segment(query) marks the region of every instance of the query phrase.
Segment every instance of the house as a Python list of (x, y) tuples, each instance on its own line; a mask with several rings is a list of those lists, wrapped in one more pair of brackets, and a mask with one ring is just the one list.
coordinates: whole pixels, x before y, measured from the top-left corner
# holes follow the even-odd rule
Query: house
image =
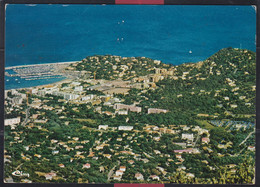
[[(95, 153), (91, 151), (90, 150), (88, 157), (92, 157), (95, 156)], [(105, 156), (105, 155), (104, 154), (104, 156)]]
[(98, 145), (100, 146), (96, 146), (96, 150), (100, 150), (104, 148), (102, 145)]
[(52, 154), (58, 154), (59, 152), (59, 150), (52, 150)]
[(99, 125), (98, 128), (100, 130), (107, 130), (108, 129), (108, 125)]
[(119, 103), (118, 103), (116, 104), (115, 104), (113, 108), (117, 110), (124, 109), (134, 112), (138, 112), (137, 113), (141, 112), (142, 108), (140, 107), (139, 107), (132, 105), (127, 105)]
[(203, 137), (201, 140), (202, 143), (204, 143), (208, 144), (210, 141), (211, 140), (207, 137)]
[(115, 139), (118, 141), (122, 141), (124, 139), (120, 138)]
[(78, 137), (73, 137), (72, 139), (76, 141), (80, 140), (79, 139)]
[(154, 114), (162, 113), (166, 113), (169, 111), (165, 109), (151, 108), (149, 108), (148, 110), (148, 114), (151, 114), (156, 113)]
[(128, 162), (129, 164), (133, 164), (135, 162), (133, 160), (129, 160)]
[(113, 115), (114, 114), (108, 111), (104, 111), (103, 113), (109, 116)]
[(136, 179), (139, 180), (144, 180), (143, 175), (140, 173), (136, 173), (135, 176)]
[(103, 156), (109, 159), (111, 158), (111, 155), (109, 154), (103, 154)]
[(178, 154), (175, 155), (177, 159), (182, 159), (182, 155)]
[(128, 115), (128, 110), (120, 110), (116, 111), (117, 114), (120, 115)]
[(64, 164), (59, 164), (58, 166), (62, 168), (66, 167), (65, 166)]
[(4, 125), (7, 126), (9, 125), (12, 126), (20, 123), (20, 117), (16, 117), (18, 118), (5, 119), (4, 121)]
[(186, 148), (187, 146), (187, 144), (185, 143), (173, 142), (173, 144), (181, 146), (182, 148)]
[(64, 94), (64, 99), (69, 100), (74, 100), (78, 98), (80, 96), (76, 94), (65, 93), (67, 94)]
[(237, 106), (238, 105), (234, 104), (229, 105), (232, 107), (230, 108), (237, 108)]
[(174, 150), (174, 153), (180, 153), (178, 154), (187, 153), (192, 153), (193, 151), (193, 149), (184, 149), (182, 150)]
[(120, 170), (117, 170), (116, 172), (116, 176), (122, 176), (124, 172)]
[(151, 178), (153, 180), (158, 180), (159, 182), (160, 178), (156, 175), (150, 175), (149, 178)]
[(87, 168), (87, 169), (91, 167), (92, 166), (88, 163), (87, 163), (83, 165), (82, 169)]
[(199, 117), (209, 117), (209, 114), (205, 114), (201, 113), (196, 115)]
[(126, 166), (120, 166), (119, 170), (124, 171), (122, 172), (126, 171)]
[(81, 145), (77, 146), (76, 145), (75, 149), (82, 149), (84, 147)]
[(41, 155), (37, 154), (34, 154), (35, 157), (40, 158), (41, 158)]
[(29, 149), (29, 146), (23, 146), (26, 151), (30, 150)]
[(113, 177), (114, 180), (119, 180), (120, 181), (122, 177), (123, 176), (119, 176), (115, 175)]
[(83, 86), (76, 86), (74, 89), (74, 91), (80, 91), (78, 92), (83, 91)]
[(190, 178), (194, 178), (195, 176), (195, 175), (191, 173), (187, 173), (186, 176)]
[(193, 141), (194, 137), (194, 135), (192, 134), (187, 134), (183, 133), (182, 135), (182, 139), (185, 139)]
[(56, 176), (56, 173), (52, 172), (48, 173), (47, 173), (43, 176), (45, 176), (46, 180), (52, 180), (52, 178)]
[(224, 100), (229, 100), (229, 97), (224, 97)]
[(59, 140), (51, 139), (51, 143), (57, 143), (58, 141)]
[(133, 126), (120, 126), (119, 125), (118, 130), (122, 130), (131, 131), (133, 128)]
[(248, 150), (253, 151), (255, 151), (255, 146), (248, 146)]

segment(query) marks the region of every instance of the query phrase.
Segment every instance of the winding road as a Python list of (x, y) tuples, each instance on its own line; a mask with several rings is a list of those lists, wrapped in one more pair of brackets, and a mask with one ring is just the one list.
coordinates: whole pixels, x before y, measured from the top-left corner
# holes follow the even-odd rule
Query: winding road
[(120, 165), (120, 161), (118, 161), (116, 165), (109, 171), (107, 181), (110, 181), (110, 177), (111, 177), (116, 166)]
[(29, 112), (31, 107), (28, 107), (25, 112), (26, 114), (25, 120), (23, 121), (21, 125), (24, 126), (28, 123), (28, 119), (30, 114)]

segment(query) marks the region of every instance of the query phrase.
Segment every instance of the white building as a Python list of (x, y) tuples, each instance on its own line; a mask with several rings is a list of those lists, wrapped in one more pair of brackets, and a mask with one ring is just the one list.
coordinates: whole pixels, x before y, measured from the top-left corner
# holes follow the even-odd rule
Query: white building
[(83, 91), (83, 86), (78, 86), (74, 88), (74, 91)]
[(131, 131), (133, 128), (133, 126), (120, 126), (119, 125), (118, 130), (122, 130)]
[(118, 110), (123, 109), (124, 109), (134, 112), (139, 112), (137, 113), (141, 112), (142, 108), (140, 107), (139, 107), (132, 105), (127, 105), (118, 103), (114, 105), (114, 109)]
[(100, 130), (107, 130), (108, 129), (108, 125), (99, 125), (98, 128)]
[(12, 126), (20, 123), (20, 117), (16, 117), (18, 118), (5, 119), (4, 122), (4, 123), (7, 127), (8, 125)]
[(135, 176), (136, 179), (139, 180), (144, 180), (143, 175), (140, 173), (136, 173)]
[(153, 180), (158, 180), (159, 181), (160, 180), (159, 176), (155, 175), (150, 175), (149, 179), (150, 178)]
[(148, 110), (148, 114), (157, 113), (155, 114), (162, 113), (166, 113), (169, 111), (165, 109), (151, 108), (149, 108)]
[(73, 100), (78, 98), (80, 96), (76, 94), (71, 94), (67, 93), (69, 94), (64, 94), (64, 99), (69, 100)]
[(120, 169), (118, 170), (124, 171), (122, 172), (126, 171), (126, 166), (120, 166)]
[(126, 110), (120, 110), (115, 112), (119, 115), (128, 115), (128, 111)]
[(124, 172), (120, 170), (117, 170), (116, 172), (116, 176), (122, 176)]
[(182, 139), (185, 139), (193, 141), (194, 137), (194, 135), (192, 134), (187, 134), (183, 133), (182, 135)]

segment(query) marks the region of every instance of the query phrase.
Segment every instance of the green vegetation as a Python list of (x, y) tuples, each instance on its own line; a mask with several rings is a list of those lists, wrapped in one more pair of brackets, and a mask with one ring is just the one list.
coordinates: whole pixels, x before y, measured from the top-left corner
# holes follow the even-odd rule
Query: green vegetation
[[(203, 62), (184, 64), (177, 66), (166, 64), (143, 57), (125, 58), (110, 55), (87, 57), (80, 62), (70, 65), (67, 71), (88, 71), (92, 80), (76, 79), (83, 88), (81, 92), (77, 93), (79, 99), (68, 99), (54, 94), (49, 90), (44, 96), (35, 94), (29, 95), (30, 108), (24, 102), (18, 106), (13, 104), (15, 96), (9, 93), (6, 99), (5, 118), (20, 117), (24, 125), (19, 124), (13, 128), (6, 125), (5, 132), (5, 156), (10, 160), (5, 162), (5, 178), (12, 177), (16, 183), (27, 177), (12, 176), (12, 171), (21, 170), (30, 174), (29, 179), (34, 182), (87, 183), (170, 183), (233, 184), (249, 184), (253, 183), (255, 169), (255, 133), (253, 124), (255, 123), (255, 92), (256, 72), (255, 53), (247, 50), (227, 48), (221, 50)], [(101, 91), (95, 90), (95, 86), (103, 84), (101, 79), (110, 80), (119, 80), (119, 78), (130, 82), (128, 86), (132, 86), (129, 92), (107, 95)], [(141, 112), (135, 112), (125, 109), (123, 114), (118, 114), (123, 110), (116, 107), (116, 102), (133, 107), (141, 107)], [(75, 87), (68, 83), (64, 83), (54, 89), (66, 90), (66, 94), (73, 91)], [(127, 167), (119, 181), (114, 176), (121, 166)], [(165, 109), (165, 112), (148, 113), (150, 108)], [(58, 176), (46, 180), (45, 175), (52, 172)], [(132, 130), (119, 130), (120, 126), (131, 126)], [(140, 172), (145, 180), (139, 180), (134, 176)], [(144, 85), (150, 83), (147, 87), (134, 87), (136, 82)], [(91, 99), (81, 100), (81, 97), (91, 94)], [(90, 164), (90, 168), (82, 168), (86, 163)], [(18, 92), (25, 93), (25, 89)], [(155, 80), (156, 76), (162, 78)], [(90, 84), (94, 90), (89, 89)], [(27, 117), (29, 122), (24, 122)]]

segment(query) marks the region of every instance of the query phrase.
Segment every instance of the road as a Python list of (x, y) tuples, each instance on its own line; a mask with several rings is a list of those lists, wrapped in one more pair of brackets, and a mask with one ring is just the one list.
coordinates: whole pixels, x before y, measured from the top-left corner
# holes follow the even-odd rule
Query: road
[(110, 177), (111, 177), (116, 166), (120, 165), (120, 161), (118, 161), (116, 165), (109, 171), (107, 181), (110, 181)]
[(25, 112), (26, 114), (25, 120), (23, 121), (21, 125), (24, 126), (27, 124), (30, 113), (29, 112), (31, 107), (28, 107)]
[(246, 138), (239, 144), (239, 146), (245, 143), (250, 136), (254, 133), (255, 133), (255, 128), (254, 131), (250, 132)]
[[(239, 146), (245, 143), (250, 136), (254, 133), (255, 133), (255, 128), (254, 131), (250, 132), (246, 138), (239, 144)], [(229, 155), (232, 157), (236, 157), (241, 154), (244, 150), (245, 149), (246, 149), (246, 147), (240, 150), (240, 152), (233, 155)]]

